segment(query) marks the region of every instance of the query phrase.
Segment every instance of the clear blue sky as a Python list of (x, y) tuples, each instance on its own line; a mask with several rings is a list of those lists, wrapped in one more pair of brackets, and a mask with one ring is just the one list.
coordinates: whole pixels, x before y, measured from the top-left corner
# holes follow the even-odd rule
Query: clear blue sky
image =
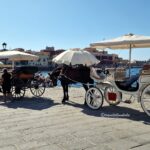
[[(0, 43), (6, 42), (8, 44), (8, 48), (14, 48), (21, 47), (27, 49), (39, 50), (45, 48), (45, 46), (55, 46), (56, 49), (61, 48), (65, 49), (78, 47), (81, 48), (87, 47), (92, 42), (101, 41), (99, 40), (114, 38), (130, 32), (136, 34), (141, 34), (145, 35), (150, 36), (150, 0), (0, 0), (0, 19), (1, 17), (0, 26)], [(141, 60), (150, 59), (150, 49), (133, 49), (132, 59), (137, 59)], [(128, 51), (121, 52), (119, 51), (114, 51), (124, 58), (128, 58)]]

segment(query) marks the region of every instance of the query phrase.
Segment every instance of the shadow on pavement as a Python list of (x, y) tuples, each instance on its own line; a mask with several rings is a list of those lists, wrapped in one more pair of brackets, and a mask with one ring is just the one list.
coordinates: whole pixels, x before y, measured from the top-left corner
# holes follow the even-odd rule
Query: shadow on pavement
[(82, 109), (81, 111), (85, 114), (92, 116), (98, 117), (111, 118), (121, 118), (119, 119), (124, 118), (129, 119), (135, 121), (143, 121), (144, 124), (150, 125), (150, 117), (148, 116), (143, 112), (141, 112), (135, 109), (125, 107), (121, 106), (104, 106), (101, 108), (97, 110), (93, 110), (88, 107), (87, 105), (81, 104), (76, 103), (71, 101), (69, 101), (64, 104), (72, 106), (75, 107), (77, 107)]
[(43, 97), (37, 98), (39, 97), (35, 98), (37, 97), (24, 97), (24, 98), (20, 100), (16, 100), (11, 102), (1, 103), (0, 105), (3, 106), (10, 108), (15, 108), (13, 109), (20, 108), (30, 109), (37, 110), (41, 110), (49, 108), (56, 105), (58, 105), (61, 103), (55, 103), (54, 100), (45, 98)]

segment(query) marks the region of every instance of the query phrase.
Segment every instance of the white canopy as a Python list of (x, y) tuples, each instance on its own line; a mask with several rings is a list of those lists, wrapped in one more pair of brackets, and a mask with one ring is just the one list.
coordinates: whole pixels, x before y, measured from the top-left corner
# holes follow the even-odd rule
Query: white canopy
[(130, 50), (129, 57), (129, 77), (130, 75), (130, 71), (131, 55), (131, 49), (134, 48), (146, 48), (150, 47), (150, 36), (136, 35), (129, 33), (131, 34), (127, 34), (120, 37), (109, 40), (102, 41), (94, 43), (91, 43), (90, 46), (95, 48), (102, 49), (108, 48), (113, 49), (128, 49)]
[(0, 52), (0, 59), (7, 59), (7, 58), (12, 61), (16, 61), (31, 60), (38, 60), (39, 57), (35, 55), (29, 54), (24, 52), (16, 51), (2, 51), (4, 52)]
[(99, 59), (98, 61), (95, 56), (88, 52), (83, 50), (77, 49), (73, 49), (71, 50), (67, 50), (64, 52), (60, 54), (53, 59), (53, 63), (54, 62), (58, 64), (74, 65), (81, 64), (88, 66), (89, 66), (99, 63)]
[(150, 47), (150, 36), (137, 35), (131, 34), (128, 34), (124, 35), (120, 37), (109, 40), (102, 41), (94, 43), (91, 43), (90, 46), (93, 47), (103, 49), (107, 48), (114, 49), (129, 49), (130, 47), (133, 48), (146, 48)]

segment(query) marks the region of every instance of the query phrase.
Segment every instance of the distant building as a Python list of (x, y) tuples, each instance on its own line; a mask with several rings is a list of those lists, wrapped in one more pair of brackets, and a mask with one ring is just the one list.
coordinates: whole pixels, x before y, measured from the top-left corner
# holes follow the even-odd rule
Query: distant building
[[(35, 55), (39, 56), (39, 59), (35, 61), (36, 60), (24, 61), (19, 61), (15, 62), (15, 65), (18, 66), (26, 65), (37, 66), (43, 68), (53, 68), (54, 66), (53, 62), (52, 64), (52, 59), (56, 56), (66, 50), (62, 49), (59, 49), (57, 50), (56, 51), (54, 47), (49, 47), (47, 46), (46, 48), (39, 51), (32, 50), (30, 49), (31, 50), (26, 50), (22, 48), (16, 48), (12, 50), (14, 50), (24, 52)], [(3, 63), (9, 65), (7, 64), (11, 65), (12, 63), (12, 61), (10, 61), (7, 59), (1, 59), (1, 60)]]
[(33, 54), (39, 56), (39, 59), (36, 61), (28, 61), (28, 65), (31, 65), (41, 67), (51, 67), (53, 66), (52, 61), (53, 58), (57, 55), (63, 52), (64, 51), (65, 51), (64, 49), (60, 49), (56, 50), (55, 49), (54, 47), (46, 47), (46, 48), (41, 50), (37, 52), (37, 51), (28, 50), (24, 51), (30, 54)]
[(150, 64), (150, 59), (148, 59), (147, 62), (147, 64)]
[(22, 48), (16, 48), (12, 50), (23, 52), (26, 51)]
[(131, 66), (142, 67), (144, 67), (142, 66), (148, 62), (146, 61), (144, 61), (134, 60), (134, 62), (131, 62)]
[(41, 66), (46, 67), (49, 65), (49, 56), (48, 55), (40, 54), (41, 53), (37, 54), (39, 57), (39, 59), (35, 61), (36, 60), (32, 61), (33, 60), (28, 61), (28, 65), (34, 66), (38, 66), (43, 67)]
[(118, 62), (119, 58), (117, 54), (108, 54), (108, 52), (106, 51), (99, 51), (95, 48), (88, 47), (88, 48), (83, 49), (87, 51), (88, 51), (94, 55), (99, 61), (100, 59), (100, 64), (99, 62), (98, 67), (105, 66), (111, 66), (109, 67), (116, 65)]
[(47, 47), (39, 52), (42, 54), (45, 54), (49, 56), (51, 59), (55, 56), (63, 52), (64, 51), (66, 51), (64, 49), (60, 49), (56, 50), (55, 49), (54, 47)]
[(54, 55), (55, 54), (55, 50), (54, 47), (47, 47), (44, 49), (40, 50), (40, 53), (43, 54), (48, 55), (50, 57)]
[(49, 58), (49, 62), (48, 62), (50, 66), (54, 66), (53, 65), (52, 59), (56, 56), (63, 52), (64, 51), (66, 50), (62, 49), (59, 49), (57, 50), (56, 51), (54, 47), (46, 47), (46, 48), (40, 51), (40, 53), (48, 56)]

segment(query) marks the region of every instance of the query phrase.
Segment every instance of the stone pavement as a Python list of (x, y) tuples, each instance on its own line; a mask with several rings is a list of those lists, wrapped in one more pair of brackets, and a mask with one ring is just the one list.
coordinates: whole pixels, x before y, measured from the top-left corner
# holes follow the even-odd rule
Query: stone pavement
[[(11, 103), (7, 102), (6, 104), (2, 102), (0, 104), (0, 150), (125, 150), (129, 149), (138, 150), (150, 150), (150, 118), (145, 115), (142, 110), (140, 104), (135, 101), (134, 103), (130, 104), (121, 103), (121, 104), (115, 107), (110, 106), (105, 103), (103, 108), (99, 110), (94, 111), (83, 105), (85, 92), (82, 88), (70, 88), (69, 92), (70, 94), (70, 101), (66, 104), (61, 104), (62, 92), (62, 88), (51, 88), (46, 90), (45, 94), (40, 98), (34, 98), (29, 91), (26, 96), (23, 100)], [(2, 99), (1, 95), (0, 99)]]

